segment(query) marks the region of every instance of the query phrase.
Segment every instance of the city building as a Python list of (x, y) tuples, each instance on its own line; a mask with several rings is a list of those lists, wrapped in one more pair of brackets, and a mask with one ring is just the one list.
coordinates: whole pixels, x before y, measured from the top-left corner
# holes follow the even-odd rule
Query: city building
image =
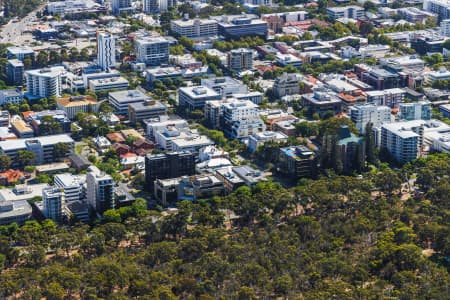
[(223, 131), (228, 137), (233, 139), (235, 138), (239, 139), (247, 137), (253, 134), (265, 131), (265, 125), (258, 113), (258, 106), (250, 101), (225, 101), (220, 105), (222, 106), (223, 122)]
[(167, 128), (169, 127), (173, 127), (181, 129), (183, 128), (187, 128), (188, 124), (186, 120), (178, 118), (171, 118), (167, 116), (160, 115), (160, 116), (151, 119), (143, 120), (144, 125), (145, 123), (146, 130), (146, 134), (149, 139), (154, 141), (155, 140), (155, 136), (158, 132), (163, 131)]
[(420, 35), (414, 36), (410, 41), (410, 47), (415, 50), (418, 54), (423, 55), (430, 53), (442, 53), (443, 49), (443, 45), (447, 38), (442, 36), (439, 34), (440, 35), (426, 36), (418, 36)]
[(382, 124), (391, 122), (391, 108), (387, 106), (381, 105), (379, 106), (374, 104), (368, 103), (369, 104), (364, 104), (352, 106), (349, 111), (350, 117), (355, 124), (357, 129), (362, 134), (366, 134), (365, 130), (368, 123), (372, 123), (372, 127), (380, 127)]
[(32, 127), (22, 120), (20, 119), (16, 119), (18, 120), (13, 120), (11, 123), (11, 129), (14, 134), (19, 138), (32, 138), (34, 135), (34, 131)]
[(391, 108), (398, 108), (401, 102), (403, 102), (406, 93), (405, 90), (398, 88), (391, 88), (393, 89), (388, 89), (372, 91), (366, 91), (367, 99), (367, 103), (371, 103), (380, 106), (387, 106)]
[(114, 68), (116, 64), (115, 40), (112, 34), (102, 32), (97, 34), (97, 62), (99, 66), (103, 71), (107, 71), (111, 68)]
[(194, 175), (195, 171), (195, 163), (194, 154), (187, 152), (168, 152), (170, 153), (158, 154), (147, 154), (145, 161), (145, 175), (146, 187), (150, 189), (154, 189), (154, 182), (158, 179), (164, 179), (175, 178), (183, 176), (190, 176)]
[(267, 142), (273, 142), (282, 143), (287, 142), (288, 138), (288, 136), (283, 133), (279, 132), (270, 131), (266, 131), (264, 132), (260, 132), (252, 134), (254, 135), (249, 136), (248, 144), (248, 148), (250, 152), (255, 152), (258, 148), (258, 147), (263, 145)]
[(198, 109), (203, 110), (205, 105), (206, 101), (217, 100), (221, 100), (221, 95), (212, 89), (204, 86), (198, 87), (180, 87), (179, 92), (178, 99), (180, 108), (181, 106), (191, 111)]
[(51, 15), (58, 15), (63, 16), (69, 14), (73, 16), (74, 15), (86, 13), (95, 13), (99, 14), (101, 13), (106, 14), (108, 9), (104, 6), (92, 0), (69, 0), (67, 1), (62, 1), (48, 2), (46, 7), (47, 12)]
[(21, 86), (23, 85), (24, 75), (24, 66), (23, 62), (17, 59), (11, 59), (7, 61), (6, 69), (7, 83), (10, 85)]
[(416, 159), (419, 155), (422, 146), (423, 134), (423, 128), (422, 124), (403, 122), (396, 122), (398, 123), (384, 124), (381, 127), (381, 134), (379, 142), (380, 148), (386, 150), (394, 159), (400, 163), (405, 163)]
[(129, 105), (133, 103), (143, 103), (151, 100), (151, 97), (147, 95), (140, 90), (136, 89), (134, 90), (129, 90), (110, 92), (108, 95), (108, 100), (111, 105), (115, 110), (115, 113), (128, 116)]
[(218, 21), (219, 34), (227, 38), (238, 39), (245, 36), (258, 36), (265, 39), (268, 33), (268, 29), (267, 22), (262, 20), (256, 15), (244, 14), (240, 15), (233, 15), (211, 16), (210, 18)]
[(342, 101), (338, 98), (336, 94), (330, 90), (323, 88), (316, 88), (313, 93), (305, 94), (302, 95), (302, 105), (306, 108), (309, 115), (312, 115), (316, 113), (321, 116), (326, 113), (330, 113), (333, 115), (340, 113), (342, 110)]
[(183, 76), (183, 72), (180, 68), (170, 67), (154, 67), (156, 68), (147, 69), (146, 72), (146, 80), (151, 84), (157, 80), (164, 82), (165, 80), (170, 79), (172, 80), (178, 78), (182, 78)]
[(112, 13), (116, 15), (120, 15), (120, 14), (129, 12), (133, 11), (132, 2), (131, 0), (112, 0)]
[(114, 78), (98, 79), (93, 79), (89, 81), (89, 89), (94, 92), (104, 91), (115, 90), (119, 90), (128, 89), (129, 87), (129, 83), (127, 79), (123, 77), (112, 77)]
[(377, 90), (383, 90), (403, 87), (406, 86), (406, 73), (404, 77), (392, 70), (388, 70), (384, 68), (376, 67), (371, 67), (364, 65), (360, 65), (356, 64), (355, 67), (355, 72), (358, 76), (361, 81), (370, 85)]
[(109, 209), (115, 209), (115, 203), (113, 195), (114, 193), (114, 182), (111, 176), (101, 171), (95, 166), (90, 166), (86, 174), (86, 186), (87, 188), (86, 193), (88, 202), (95, 211), (100, 214)]
[(351, 5), (352, 6), (336, 7), (328, 7), (326, 10), (327, 15), (331, 18), (335, 20), (341, 18), (354, 19), (356, 20), (362, 18), (364, 15), (364, 8), (359, 6)]
[(59, 143), (63, 143), (69, 145), (69, 150), (67, 155), (73, 152), (74, 146), (74, 142), (72, 138), (68, 135), (64, 134), (59, 135), (41, 136), (42, 137), (20, 139), (0, 141), (0, 153), (9, 156), (13, 162), (12, 166), (19, 166), (19, 162), (17, 159), (19, 150), (27, 150), (33, 152), (35, 157), (36, 164), (40, 164), (53, 162), (55, 159), (54, 152), (54, 148), (55, 144)]
[(439, 20), (450, 19), (450, 4), (445, 0), (424, 0), (423, 3), (423, 8), (425, 11), (433, 13), (438, 15)]
[(227, 76), (223, 77), (219, 77), (201, 78), (201, 86), (207, 87), (215, 91), (220, 94), (221, 98), (225, 98), (234, 96), (236, 94), (247, 94), (248, 90), (247, 86), (237, 79)]
[(171, 32), (179, 36), (185, 36), (189, 38), (196, 39), (210, 38), (218, 36), (218, 23), (216, 20), (208, 19), (194, 19), (185, 18), (178, 20), (172, 20), (170, 24), (171, 24)]
[(342, 172), (348, 174), (349, 174), (356, 170), (356, 171), (361, 172), (364, 166), (365, 158), (365, 145), (364, 138), (355, 136), (357, 135), (351, 133), (349, 127), (345, 125), (339, 128), (337, 144), (337, 150), (341, 160), (342, 164)]
[(58, 174), (54, 175), (54, 183), (56, 187), (64, 191), (65, 200), (65, 204), (82, 200), (86, 197), (86, 192), (85, 188), (86, 182), (86, 175), (81, 174), (79, 175), (75, 175), (67, 173)]
[(239, 72), (247, 70), (251, 70), (253, 67), (253, 51), (250, 49), (241, 48), (237, 49), (234, 49), (229, 52), (227, 57), (228, 67), (231, 71)]
[(279, 98), (283, 97), (287, 95), (296, 95), (300, 93), (300, 79), (298, 74), (292, 73), (284, 73), (276, 79), (273, 86), (273, 92), (276, 97)]
[(242, 165), (240, 166), (232, 167), (232, 171), (239, 177), (243, 180), (245, 185), (251, 187), (262, 181), (267, 181), (266, 175), (262, 172), (248, 165)]
[(23, 102), (23, 95), (22, 91), (18, 88), (19, 89), (12, 89), (0, 90), (0, 105), (4, 105), (8, 103), (15, 104), (15, 105), (20, 104)]
[(16, 223), (19, 225), (23, 224), (32, 217), (32, 208), (28, 201), (24, 200), (19, 200), (15, 201), (2, 199), (0, 202), (0, 225), (7, 225), (12, 223)]
[(400, 103), (399, 108), (399, 114), (400, 120), (410, 121), (413, 120), (430, 120), (431, 118), (432, 113), (431, 102), (427, 101), (419, 101), (421, 102), (405, 103)]
[(443, 104), (438, 107), (440, 113), (442, 113), (442, 115), (446, 118), (450, 118), (450, 104)]
[(425, 83), (432, 85), (434, 82), (442, 80), (449, 80), (450, 78), (450, 72), (447, 68), (443, 67), (442, 67), (438, 69), (440, 70), (434, 71), (430, 71), (425, 73), (424, 76)]
[(47, 132), (41, 133), (41, 127), (42, 120), (46, 117), (50, 117), (59, 124), (62, 133), (71, 133), (71, 126), (72, 122), (69, 119), (64, 111), (60, 110), (46, 110), (38, 112), (34, 112), (28, 115), (27, 119), (32, 127), (36, 135), (47, 134)]
[(58, 188), (50, 187), (42, 190), (43, 212), (45, 217), (53, 220), (57, 222), (61, 222), (63, 217), (64, 193), (63, 189)]
[(450, 19), (445, 19), (440, 22), (440, 31), (441, 35), (446, 37), (450, 37)]
[(84, 96), (82, 95), (80, 96), (72, 96), (60, 98), (56, 100), (57, 106), (58, 109), (64, 111), (68, 118), (72, 120), (75, 119), (78, 112), (90, 113), (94, 113), (98, 111), (99, 106), (99, 102), (92, 96), (88, 95)]
[(279, 172), (294, 179), (307, 178), (311, 178), (315, 176), (317, 171), (317, 161), (314, 152), (307, 147), (301, 145), (292, 147), (280, 148), (279, 156), (279, 160), (277, 166)]
[(225, 189), (226, 193), (230, 193), (240, 187), (246, 185), (246, 182), (234, 172), (233, 171), (233, 167), (229, 166), (227, 167), (222, 168), (215, 170), (215, 172), (216, 176), (223, 182)]
[(214, 175), (212, 174), (200, 174), (202, 175), (187, 176), (183, 176), (179, 178), (165, 179), (159, 179), (154, 182), (154, 194), (156, 199), (166, 206), (169, 202), (182, 201), (182, 200), (195, 201), (201, 199), (210, 198), (217, 195), (220, 196), (224, 194), (225, 190), (223, 182)]
[(431, 13), (427, 11), (422, 10), (416, 7), (403, 7), (405, 8), (400, 8), (397, 10), (398, 14), (402, 16), (405, 20), (411, 23), (420, 23), (425, 24), (426, 20), (429, 19), (436, 18), (438, 14)]
[(138, 62), (145, 63), (146, 65), (153, 66), (167, 65), (169, 62), (169, 42), (166, 38), (162, 37), (143, 37), (135, 40), (135, 48), (136, 58)]
[(0, 127), (9, 127), (10, 125), (10, 115), (8, 111), (6, 110), (1, 110), (0, 113)]
[(184, 128), (177, 128), (173, 126), (168, 126), (155, 134), (155, 141), (159, 146), (161, 148), (167, 151), (189, 151), (197, 156), (200, 149), (206, 146), (214, 144), (212, 140), (205, 136), (198, 133), (198, 131), (194, 129)]
[(54, 67), (50, 68), (31, 70), (25, 72), (25, 76), (27, 84), (27, 97), (36, 98), (48, 98), (53, 96), (60, 97), (62, 93), (62, 74), (65, 68), (61, 67)]
[(277, 53), (275, 60), (277, 64), (283, 67), (290, 66), (292, 66), (296, 68), (300, 68), (303, 63), (302, 59), (292, 54), (288, 53), (284, 54), (285, 53)]
[(147, 14), (151, 14), (159, 11), (159, 0), (143, 0), (143, 12)]
[(33, 62), (34, 61), (35, 55), (34, 51), (31, 47), (25, 46), (11, 46), (6, 49), (7, 51), (7, 57), (8, 59), (12, 59), (14, 58), (19, 60), (22, 61), (26, 58), (30, 58)]
[(148, 119), (157, 117), (161, 115), (165, 115), (167, 111), (167, 107), (159, 101), (153, 100), (147, 100), (143, 102), (138, 102), (130, 103), (128, 107), (128, 113), (129, 119), (132, 124), (136, 124), (144, 119)]

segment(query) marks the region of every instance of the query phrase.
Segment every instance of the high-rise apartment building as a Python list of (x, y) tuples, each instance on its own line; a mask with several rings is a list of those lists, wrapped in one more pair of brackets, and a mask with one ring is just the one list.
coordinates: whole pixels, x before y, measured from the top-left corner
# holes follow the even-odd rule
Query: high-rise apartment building
[(432, 115), (431, 102), (427, 101), (419, 101), (421, 102), (409, 103), (401, 103), (400, 106), (400, 119), (403, 120), (409, 121), (414, 120), (430, 120)]
[(54, 67), (52, 68), (39, 69), (27, 71), (26, 70), (25, 74), (27, 85), (27, 96), (34, 98), (46, 98), (54, 96), (60, 97), (62, 93), (62, 75), (64, 68), (62, 67)]
[(228, 60), (228, 68), (234, 71), (239, 72), (252, 69), (253, 67), (253, 54), (251, 49), (239, 48), (241, 49), (235, 49), (230, 51), (227, 58)]
[(111, 176), (101, 171), (95, 166), (89, 167), (86, 175), (87, 193), (87, 200), (91, 207), (95, 209), (98, 213), (102, 214), (106, 210), (115, 208), (115, 203), (113, 194), (114, 186), (114, 182)]
[(42, 194), (44, 213), (45, 217), (53, 220), (57, 222), (61, 222), (63, 213), (62, 212), (62, 208), (64, 200), (64, 194), (63, 189), (59, 188), (50, 187), (43, 190)]
[(365, 130), (368, 123), (372, 123), (372, 127), (378, 127), (383, 124), (391, 122), (391, 109), (387, 106), (378, 106), (370, 103), (368, 104), (356, 105), (350, 108), (350, 117), (355, 124), (360, 133), (365, 134)]
[(131, 5), (131, 0), (112, 0), (112, 13), (116, 15), (125, 12), (129, 12), (133, 10), (132, 3)]
[(9, 85), (22, 86), (23, 84), (24, 69), (24, 65), (21, 60), (15, 59), (10, 59), (12, 60), (8, 60), (6, 68), (7, 82)]
[(115, 67), (116, 63), (115, 50), (115, 40), (114, 36), (108, 33), (97, 33), (97, 62), (104, 72), (111, 68)]
[(440, 21), (441, 20), (450, 19), (450, 3), (446, 0), (424, 0), (423, 5), (423, 9), (426, 11), (437, 14)]
[(138, 63), (139, 62), (144, 63), (150, 66), (157, 66), (164, 65), (169, 63), (169, 41), (162, 37), (143, 37), (135, 40), (135, 50)]

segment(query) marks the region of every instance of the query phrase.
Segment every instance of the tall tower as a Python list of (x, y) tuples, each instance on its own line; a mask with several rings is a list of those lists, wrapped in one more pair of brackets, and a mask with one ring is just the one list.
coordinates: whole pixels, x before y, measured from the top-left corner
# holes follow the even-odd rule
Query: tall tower
[(111, 68), (111, 67), (115, 67), (116, 62), (115, 55), (115, 41), (114, 37), (110, 34), (106, 33), (97, 33), (97, 57), (98, 65), (105, 71)]
[(46, 217), (58, 222), (62, 221), (62, 209), (64, 198), (64, 193), (62, 189), (49, 187), (49, 188), (44, 189), (42, 193), (43, 201), (44, 213)]
[(114, 195), (113, 197), (114, 187), (114, 182), (111, 176), (106, 174), (94, 166), (89, 167), (86, 175), (87, 193), (87, 198), (88, 202), (98, 213), (102, 214), (106, 210), (115, 208)]

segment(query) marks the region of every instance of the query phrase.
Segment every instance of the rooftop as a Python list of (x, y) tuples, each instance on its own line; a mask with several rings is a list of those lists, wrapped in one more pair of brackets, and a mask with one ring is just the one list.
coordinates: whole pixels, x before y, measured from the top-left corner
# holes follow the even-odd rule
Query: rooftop
[(69, 135), (65, 134), (61, 134), (59, 135), (55, 135), (35, 137), (33, 138), (19, 139), (3, 141), (0, 141), (0, 148), (4, 151), (8, 151), (20, 149), (26, 149), (26, 143), (29, 142), (37, 141), (43, 146), (53, 145), (60, 142), (65, 143), (74, 143), (74, 141)]

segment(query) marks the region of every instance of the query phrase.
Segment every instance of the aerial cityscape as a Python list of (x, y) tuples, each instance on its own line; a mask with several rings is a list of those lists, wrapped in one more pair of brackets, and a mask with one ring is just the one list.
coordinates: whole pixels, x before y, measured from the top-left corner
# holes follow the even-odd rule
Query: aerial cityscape
[(375, 299), (450, 299), (450, 1), (444, 0), (68, 0), (2, 0), (0, 4), (0, 299), (201, 299)]

